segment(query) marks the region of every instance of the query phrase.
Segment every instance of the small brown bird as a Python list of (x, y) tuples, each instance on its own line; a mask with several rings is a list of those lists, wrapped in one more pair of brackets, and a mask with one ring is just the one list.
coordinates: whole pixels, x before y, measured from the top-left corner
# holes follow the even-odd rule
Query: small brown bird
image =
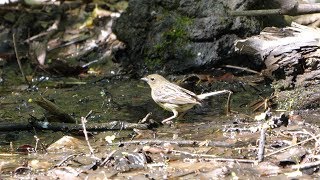
[(171, 120), (177, 117), (179, 113), (184, 112), (190, 109), (196, 105), (201, 105), (201, 100), (202, 100), (208, 97), (224, 93), (233, 93), (228, 90), (224, 90), (206, 93), (198, 95), (190, 91), (170, 82), (160, 75), (156, 74), (152, 74), (140, 79), (147, 82), (151, 88), (151, 95), (154, 101), (160, 106), (166, 110), (173, 112), (173, 116), (163, 120), (162, 123), (172, 123)]

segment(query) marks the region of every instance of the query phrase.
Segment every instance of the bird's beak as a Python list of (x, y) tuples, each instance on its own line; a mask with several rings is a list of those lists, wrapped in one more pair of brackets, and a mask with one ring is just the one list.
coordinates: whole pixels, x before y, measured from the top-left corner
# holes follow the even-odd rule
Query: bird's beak
[(148, 82), (148, 78), (144, 77), (140, 79), (144, 81), (147, 82)]

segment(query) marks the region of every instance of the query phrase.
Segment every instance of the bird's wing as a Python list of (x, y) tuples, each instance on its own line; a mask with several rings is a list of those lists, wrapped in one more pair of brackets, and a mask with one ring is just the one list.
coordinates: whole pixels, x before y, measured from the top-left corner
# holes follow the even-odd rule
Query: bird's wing
[(177, 85), (170, 83), (171, 84), (167, 83), (155, 89), (153, 89), (153, 95), (152, 95), (154, 100), (159, 103), (168, 103), (180, 105), (187, 104), (200, 104), (200, 103), (196, 95), (192, 92)]

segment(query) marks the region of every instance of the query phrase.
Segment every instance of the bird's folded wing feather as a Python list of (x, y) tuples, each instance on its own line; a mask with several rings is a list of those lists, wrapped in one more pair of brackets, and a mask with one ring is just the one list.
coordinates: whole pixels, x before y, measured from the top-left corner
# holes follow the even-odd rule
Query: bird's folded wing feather
[(154, 90), (153, 91), (154, 95), (153, 97), (156, 102), (164, 103), (168, 103), (180, 105), (185, 104), (200, 104), (199, 100), (197, 98), (196, 94), (188, 90), (174, 84), (164, 84), (164, 85)]

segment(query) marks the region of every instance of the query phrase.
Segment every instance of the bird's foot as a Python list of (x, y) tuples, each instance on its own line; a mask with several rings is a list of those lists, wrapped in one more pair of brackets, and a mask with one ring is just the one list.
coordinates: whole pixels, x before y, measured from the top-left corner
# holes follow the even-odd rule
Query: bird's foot
[(163, 120), (161, 123), (165, 125), (165, 124), (169, 125), (173, 124), (173, 121), (169, 120)]

